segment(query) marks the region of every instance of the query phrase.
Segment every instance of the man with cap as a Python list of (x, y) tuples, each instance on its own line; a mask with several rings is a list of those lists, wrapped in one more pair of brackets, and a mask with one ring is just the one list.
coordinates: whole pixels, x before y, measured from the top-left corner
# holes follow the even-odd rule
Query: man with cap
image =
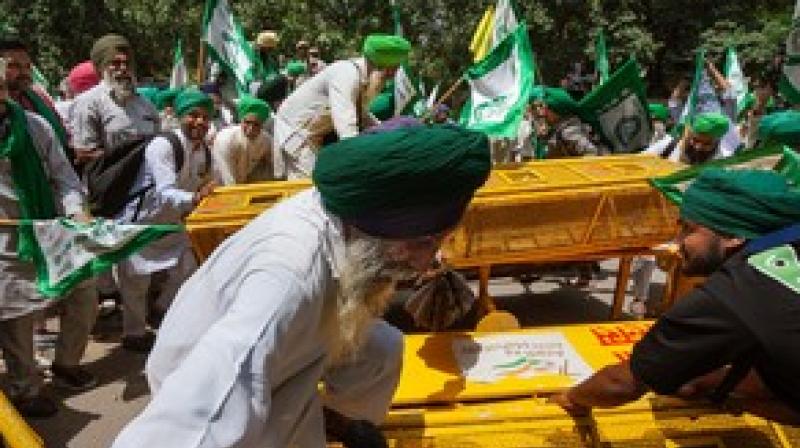
[(270, 112), (269, 106), (262, 100), (247, 96), (242, 96), (239, 101), (238, 112), (240, 123), (226, 128), (219, 132), (215, 138), (212, 151), (215, 179), (220, 185), (230, 185), (263, 181), (274, 180), (272, 165), (272, 136), (267, 131)]
[(670, 113), (668, 107), (660, 103), (650, 103), (648, 106), (648, 110), (651, 118), (651, 122), (653, 130), (653, 133), (650, 144), (660, 141), (667, 136), (667, 129), (670, 118)]
[(280, 69), (277, 52), (277, 48), (279, 41), (279, 35), (274, 31), (270, 30), (266, 30), (259, 33), (256, 39), (255, 46), (262, 64), (263, 69), (263, 73), (266, 78), (277, 75)]
[(647, 391), (693, 398), (705, 398), (739, 412), (744, 411), (781, 422), (800, 425), (800, 362), (798, 320), (800, 313), (800, 264), (797, 257), (800, 240), (800, 193), (790, 181), (775, 172), (767, 171), (708, 168), (685, 191), (680, 209), (681, 231), (678, 237), (686, 274), (709, 276), (704, 285), (693, 290), (663, 315), (633, 349), (630, 360), (606, 367), (584, 382), (552, 399), (572, 413), (583, 414), (591, 408), (616, 406), (638, 399)]
[(325, 447), (325, 428), (348, 447), (386, 447), (375, 427), (385, 417), (399, 379), (403, 355), (402, 333), (380, 319), (395, 282), (429, 269), (442, 240), (459, 221), (475, 190), (487, 179), (490, 167), (488, 140), (482, 133), (446, 126), (421, 126), (346, 139), (322, 148), (313, 176), (314, 187), (281, 202), (224, 242), (183, 286), (162, 325), (153, 351), (147, 362), (147, 377), (154, 397), (145, 410), (118, 436), (113, 448), (155, 445), (175, 447)]
[(796, 151), (800, 151), (800, 112), (793, 110), (777, 112), (765, 116), (759, 120), (757, 134), (757, 146), (769, 146), (782, 145), (791, 147)]
[[(7, 59), (0, 58), (0, 218), (13, 220), (22, 219), (47, 219), (64, 216), (87, 222), (85, 191), (69, 163), (55, 133), (46, 120), (37, 114), (25, 111), (15, 102), (9, 100), (6, 82)], [(43, 309), (54, 303), (37, 292), (36, 272), (32, 262), (34, 245), (30, 235), (15, 227), (3, 226), (0, 230), (0, 335), (0, 347), (4, 356), (9, 387), (8, 396), (23, 415), (31, 417), (50, 417), (58, 411), (53, 401), (42, 393), (43, 377), (35, 361), (33, 341), (35, 311)], [(79, 366), (95, 319), (97, 294), (93, 283), (86, 281), (61, 300), (61, 329), (56, 343), (55, 358), (51, 368), (55, 385), (73, 390), (85, 390), (96, 384), (96, 378)]]
[[(133, 198), (115, 219), (119, 223), (153, 224), (179, 224), (216, 185), (212, 180), (211, 158), (205, 140), (213, 107), (212, 99), (198, 89), (185, 89), (175, 98), (175, 114), (181, 121), (180, 128), (158, 136), (151, 141), (145, 150), (144, 160), (129, 195)], [(167, 279), (160, 284), (160, 294), (156, 304), (163, 312), (169, 306), (179, 286), (197, 268), (186, 233), (175, 233), (153, 243), (115, 266), (114, 275), (122, 296), (123, 308), (123, 348), (137, 352), (148, 352), (155, 337), (147, 329), (147, 296), (152, 273), (163, 272)]]
[(99, 84), (100, 80), (91, 61), (85, 61), (72, 68), (66, 78), (66, 93), (63, 99), (55, 103), (56, 108), (62, 121), (66, 127), (70, 136), (74, 133), (70, 127), (72, 118), (74, 111), (74, 98)]
[(181, 120), (175, 115), (175, 99), (182, 90), (179, 88), (167, 88), (159, 91), (155, 96), (155, 103), (156, 107), (159, 111), (160, 125), (161, 130), (168, 131), (179, 128), (181, 125)]
[(599, 155), (606, 153), (605, 148), (593, 142), (590, 136), (591, 128), (583, 124), (577, 115), (578, 104), (567, 91), (562, 88), (545, 87), (539, 100), (543, 106), (536, 109), (539, 119), (546, 123), (548, 128), (547, 134), (542, 136), (547, 142), (548, 149), (547, 158), (557, 158)]
[(289, 179), (308, 178), (313, 170), (318, 151), (326, 135), (334, 130), (339, 139), (352, 138), (375, 123), (368, 113), (371, 101), (381, 90), (385, 81), (392, 78), (398, 66), (406, 59), (411, 46), (403, 37), (386, 35), (371, 35), (364, 42), (362, 57), (338, 61), (328, 66), (318, 74), (301, 85), (282, 103), (275, 116), (275, 136), (274, 147), (276, 176), (286, 175)]
[(127, 39), (120, 35), (110, 34), (102, 37), (95, 42), (91, 50), (91, 60), (101, 80), (100, 84), (76, 97), (71, 126), (74, 132), (73, 138), (78, 160), (84, 162), (98, 158), (104, 151), (123, 146), (134, 141), (152, 136), (160, 130), (160, 121), (158, 113), (154, 106), (146, 99), (137, 94), (133, 55), (131, 46)]
[(644, 153), (656, 155), (677, 162), (681, 162), (694, 165), (704, 163), (708, 161), (733, 156), (733, 152), (727, 151), (721, 143), (724, 136), (728, 133), (731, 123), (728, 117), (718, 112), (706, 112), (695, 115), (684, 131), (683, 138), (678, 140), (669, 135), (645, 149)]
[(313, 46), (309, 48), (308, 55), (308, 65), (309, 75), (313, 76), (317, 74), (323, 70), (328, 64), (321, 58), (321, 53), (319, 47)]

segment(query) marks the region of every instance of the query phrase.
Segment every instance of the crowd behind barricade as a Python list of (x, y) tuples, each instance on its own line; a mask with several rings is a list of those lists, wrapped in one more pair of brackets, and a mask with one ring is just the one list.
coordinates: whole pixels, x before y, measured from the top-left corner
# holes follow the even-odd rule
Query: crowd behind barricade
[[(321, 147), (366, 133), (378, 144), (399, 144), (381, 140), (382, 131), (413, 128), (429, 122), (439, 124), (421, 145), (429, 144), (456, 127), (447, 104), (436, 104), (415, 118), (383, 113), (374, 103), (406, 58), (411, 46), (403, 37), (376, 34), (366, 38), (360, 56), (327, 63), (313, 44), (299, 40), (291, 57), (278, 54), (279, 33), (263, 30), (253, 41), (265, 76), (242, 89), (220, 64), (210, 64), (208, 81), (196, 86), (142, 86), (137, 83), (136, 61), (148, 57), (134, 53), (126, 37), (112, 33), (97, 39), (84, 61), (70, 70), (55, 99), (31, 79), (31, 55), (23, 37), (10, 32), (0, 37), (0, 219), (43, 219), (61, 216), (85, 223), (97, 216), (128, 224), (178, 224), (218, 186), (314, 177), (326, 206), (366, 235), (393, 238), (438, 238), (459, 215), (486, 172), (470, 173), (470, 189), (451, 193), (458, 207), (429, 210), (432, 224), (419, 230), (407, 222), (403, 229), (385, 225), (381, 211), (370, 217), (335, 195), (352, 180), (337, 176), (335, 168), (370, 176), (368, 156), (352, 162), (328, 162), (323, 171), (316, 171)], [(171, 234), (115, 265), (110, 272), (86, 281), (55, 302), (39, 299), (33, 266), (24, 260), (27, 238), (13, 226), (0, 227), (0, 346), (5, 360), (7, 393), (23, 416), (48, 417), (57, 413), (58, 405), (46, 391), (43, 370), (51, 371), (54, 385), (76, 392), (91, 389), (98, 383), (94, 374), (80, 365), (96, 320), (121, 316), (121, 347), (133, 353), (149, 353), (154, 347), (156, 330), (182, 285), (202, 291), (193, 274), (198, 268), (186, 233)], [(692, 166), (727, 158), (765, 143), (800, 145), (800, 115), (783, 105), (772, 76), (751, 79), (755, 88), (745, 107), (738, 107), (730, 82), (708, 61), (706, 72), (718, 101), (683, 120), (682, 112), (689, 100), (689, 83), (681, 79), (667, 101), (649, 104), (654, 138), (642, 152)], [(577, 64), (558, 87), (533, 87), (517, 138), (491, 139), (492, 163), (609, 155), (611, 150), (578, 113), (578, 100), (598, 81)], [(379, 422), (396, 383), (394, 373), (383, 372), (370, 391), (379, 397), (370, 407), (345, 394), (332, 398), (345, 415)], [(656, 260), (641, 256), (634, 264), (632, 313), (642, 318)], [(35, 340), (49, 331), (44, 324), (55, 308), (60, 322), (53, 361), (38, 359)], [(171, 400), (181, 400), (161, 383), (176, 366), (163, 355), (152, 360), (151, 387), (164, 389)], [(374, 353), (397, 352), (397, 335), (382, 327)], [(162, 402), (157, 400), (138, 426), (155, 425)], [(595, 266), (578, 266), (578, 285), (589, 286)], [(305, 226), (327, 226), (312, 203)], [(643, 377), (656, 376), (657, 362), (639, 364)], [(303, 351), (304, 361), (322, 371), (315, 353)], [(344, 391), (355, 372), (336, 372)], [(591, 404), (563, 397), (565, 407)], [(132, 433), (119, 446), (136, 446)], [(231, 273), (224, 281), (249, 281)], [(376, 199), (359, 190), (366, 205)], [(326, 419), (341, 418), (325, 407)], [(278, 240), (290, 252), (294, 242)], [(465, 148), (481, 143), (466, 139)], [(307, 229), (309, 242), (318, 235)], [(304, 195), (303, 201), (321, 201)], [(305, 385), (316, 383), (316, 374)], [(260, 244), (253, 234), (250, 243)]]

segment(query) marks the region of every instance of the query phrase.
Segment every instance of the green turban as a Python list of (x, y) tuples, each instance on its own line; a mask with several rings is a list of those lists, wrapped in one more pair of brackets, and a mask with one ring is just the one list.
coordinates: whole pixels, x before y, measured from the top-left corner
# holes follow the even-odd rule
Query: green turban
[(800, 192), (790, 184), (785, 177), (772, 171), (762, 170), (726, 170), (718, 168), (708, 168), (691, 184), (684, 194), (680, 211), (682, 220), (702, 225), (722, 234), (749, 239), (753, 239), (800, 222)]
[(173, 105), (174, 106), (175, 100), (180, 93), (182, 89), (165, 89), (161, 91), (157, 94), (155, 98), (156, 102), (155, 104), (158, 110), (162, 110), (169, 105)]
[(695, 116), (691, 123), (691, 130), (696, 134), (701, 134), (708, 135), (716, 139), (720, 139), (728, 132), (730, 125), (730, 121), (727, 116), (716, 112), (706, 112)]
[(366, 59), (379, 68), (385, 68), (396, 67), (405, 62), (411, 49), (410, 43), (402, 37), (393, 35), (384, 35), (374, 34), (367, 37), (364, 42), (362, 52)]
[(758, 127), (758, 139), (762, 144), (771, 145), (777, 144), (797, 147), (800, 143), (800, 112), (791, 110), (791, 111), (778, 112), (764, 116), (761, 120)]
[(529, 102), (542, 101), (544, 101), (545, 95), (545, 88), (542, 86), (533, 86), (531, 90), (529, 98)]
[(287, 63), (286, 69), (286, 73), (290, 76), (296, 77), (306, 73), (307, 69), (306, 63), (296, 60), (292, 60)]
[(158, 95), (160, 91), (157, 87), (136, 87), (136, 93), (150, 102), (152, 105), (157, 107), (158, 101)]
[(660, 103), (649, 103), (648, 108), (651, 118), (659, 121), (666, 122), (669, 117), (669, 111), (667, 107)]
[(195, 88), (189, 88), (181, 91), (175, 99), (174, 104), (175, 113), (178, 117), (182, 117), (189, 113), (196, 108), (201, 107), (206, 109), (210, 116), (213, 116), (214, 108), (213, 100), (206, 94)]
[(243, 120), (248, 115), (255, 114), (262, 123), (269, 118), (270, 113), (270, 109), (268, 105), (265, 101), (246, 95), (240, 98), (237, 107), (237, 111), (239, 120)]
[(544, 87), (544, 95), (542, 100), (549, 109), (561, 116), (565, 117), (575, 115), (578, 109), (578, 104), (568, 92), (562, 88)]
[(394, 130), (375, 134), (364, 134), (321, 148), (312, 177), (326, 209), (369, 235), (387, 238), (406, 238), (433, 235), (453, 227), (457, 224), (475, 192), (487, 179), (491, 165), (488, 139), (485, 134), (453, 126), (435, 125)]
[(115, 34), (108, 34), (98, 39), (94, 44), (90, 52), (90, 58), (98, 74), (102, 76), (102, 72), (114, 57), (117, 53), (125, 53), (130, 55), (131, 51), (131, 47), (129, 42), (125, 37)]

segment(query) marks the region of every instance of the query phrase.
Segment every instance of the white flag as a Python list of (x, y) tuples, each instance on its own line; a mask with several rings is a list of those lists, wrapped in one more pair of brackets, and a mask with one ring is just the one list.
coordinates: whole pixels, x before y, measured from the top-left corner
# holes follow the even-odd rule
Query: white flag
[(261, 64), (249, 42), (246, 38), (241, 26), (232, 13), (227, 0), (207, 0), (204, 16), (203, 39), (209, 52), (210, 57), (217, 61), (235, 80), (238, 89), (242, 92), (246, 92), (251, 82), (259, 77), (262, 71)]
[(522, 23), (484, 58), (469, 69), (465, 75), (471, 90), (470, 96), (461, 113), (460, 124), (468, 128), (485, 132), (488, 136), (515, 138), (527, 104), (534, 79), (534, 63), (525, 23)]
[(512, 4), (512, 0), (498, 0), (495, 9), (494, 16), (493, 37), (492, 48), (493, 48), (500, 44), (505, 38), (507, 36), (516, 30), (519, 24)]
[(183, 88), (188, 82), (188, 74), (187, 69), (183, 55), (181, 42), (180, 38), (177, 42), (174, 54), (174, 61), (170, 81), (170, 89)]
[(116, 224), (112, 221), (98, 218), (89, 224), (78, 223), (65, 219), (24, 221), (19, 224), (24, 230), (32, 233), (37, 247), (34, 259), (37, 275), (37, 289), (46, 297), (61, 297), (82, 281), (110, 269), (114, 264), (140, 250), (153, 241), (167, 234), (179, 231), (183, 228), (177, 225), (124, 225)]
[(747, 81), (745, 77), (737, 55), (733, 47), (728, 47), (726, 51), (726, 57), (724, 70), (724, 74), (733, 91), (733, 94), (736, 99), (736, 116), (738, 117), (742, 111), (745, 99), (748, 93), (748, 88)]
[(409, 76), (405, 65), (401, 65), (397, 70), (395, 74), (394, 87), (394, 103), (395, 105), (394, 116), (400, 115), (406, 108), (411, 101), (417, 94), (417, 90)]

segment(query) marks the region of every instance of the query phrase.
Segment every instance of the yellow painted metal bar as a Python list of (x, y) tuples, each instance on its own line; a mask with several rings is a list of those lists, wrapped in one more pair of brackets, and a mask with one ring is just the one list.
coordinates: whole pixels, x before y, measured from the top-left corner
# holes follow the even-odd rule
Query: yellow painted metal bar
[(20, 415), (4, 394), (0, 391), (0, 432), (8, 448), (44, 448), (44, 442)]

